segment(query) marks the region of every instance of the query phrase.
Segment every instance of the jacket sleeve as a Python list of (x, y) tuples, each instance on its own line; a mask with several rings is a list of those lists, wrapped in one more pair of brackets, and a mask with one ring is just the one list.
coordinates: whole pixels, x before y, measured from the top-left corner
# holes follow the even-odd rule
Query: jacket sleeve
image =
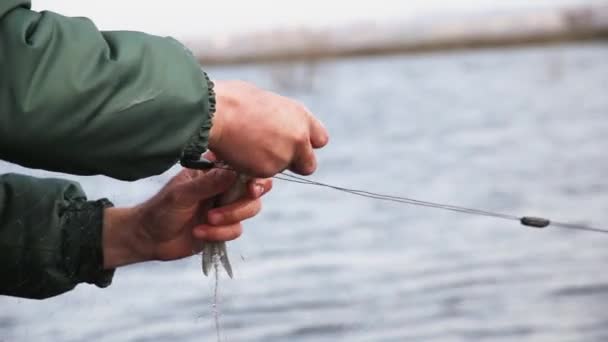
[(112, 205), (106, 200), (88, 201), (77, 183), (56, 179), (42, 179), (12, 174), (0, 175), (0, 295), (7, 295), (38, 299), (48, 298), (71, 290), (78, 284), (84, 282), (103, 287), (110, 285), (114, 270), (104, 271), (102, 244), (103, 209)]
[(0, 158), (28, 167), (82, 175), (101, 174), (124, 180), (135, 180), (164, 172), (183, 157), (197, 158), (206, 148), (214, 106), (213, 86), (189, 51), (173, 39), (126, 31), (101, 32), (87, 18), (69, 18), (50, 12), (36, 12), (29, 9), (29, 1), (3, 0), (0, 4)]

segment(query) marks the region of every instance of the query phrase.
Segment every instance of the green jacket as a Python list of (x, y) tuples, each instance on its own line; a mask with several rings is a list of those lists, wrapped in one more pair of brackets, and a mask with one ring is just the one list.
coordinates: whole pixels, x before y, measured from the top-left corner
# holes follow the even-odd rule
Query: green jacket
[[(214, 105), (213, 86), (189, 51), (173, 39), (126, 31), (101, 32), (87, 18), (68, 18), (52, 12), (37, 12), (30, 10), (30, 2), (23, 0), (1, 0), (0, 5), (0, 159), (28, 167), (81, 175), (104, 175), (123, 180), (134, 180), (162, 173), (181, 159), (197, 159), (206, 148)], [(112, 204), (106, 200), (89, 201), (77, 183), (58, 179), (41, 179), (13, 174), (0, 175), (0, 294), (34, 298), (45, 298), (65, 292), (84, 281), (104, 288), (110, 284), (113, 272), (102, 270), (101, 228), (103, 208)]]

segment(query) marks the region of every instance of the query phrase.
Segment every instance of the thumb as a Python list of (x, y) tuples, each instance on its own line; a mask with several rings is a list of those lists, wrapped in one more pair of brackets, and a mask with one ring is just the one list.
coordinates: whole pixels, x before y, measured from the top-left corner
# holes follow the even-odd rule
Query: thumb
[(202, 173), (197, 177), (188, 182), (182, 183), (178, 188), (178, 198), (188, 203), (195, 202), (213, 197), (226, 191), (236, 182), (236, 173), (230, 170), (218, 169), (214, 169), (206, 173)]

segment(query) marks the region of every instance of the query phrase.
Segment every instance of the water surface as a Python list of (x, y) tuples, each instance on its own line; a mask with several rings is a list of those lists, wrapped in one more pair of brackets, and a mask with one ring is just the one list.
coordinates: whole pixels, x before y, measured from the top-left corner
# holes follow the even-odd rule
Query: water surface
[[(540, 231), (523, 228), (511, 222), (368, 200), (333, 191), (277, 181), (273, 193), (267, 197), (262, 215), (247, 224), (245, 236), (229, 245), (236, 276), (234, 280), (221, 279), (224, 336), (230, 341), (608, 341), (608, 236), (555, 229)], [(364, 58), (285, 67), (245, 66), (209, 70), (217, 78), (243, 78), (301, 99), (324, 120), (332, 135), (331, 145), (320, 153), (320, 168), (315, 178), (325, 182), (423, 199), (518, 214), (533, 214), (597, 225), (608, 225), (608, 45), (601, 43), (515, 49), (499, 49), (429, 55)], [(44, 302), (0, 297), (0, 341), (215, 341), (211, 308), (212, 282), (203, 277), (198, 256), (175, 263), (149, 263), (118, 270), (112, 286), (104, 291), (84, 284), (72, 292)], [(99, 177), (79, 177), (92, 199), (106, 195), (119, 205), (138, 203), (156, 191), (177, 169), (165, 175), (130, 184)], [(0, 170), (44, 174), (0, 163)], [(312, 70), (315, 78), (302, 77)]]

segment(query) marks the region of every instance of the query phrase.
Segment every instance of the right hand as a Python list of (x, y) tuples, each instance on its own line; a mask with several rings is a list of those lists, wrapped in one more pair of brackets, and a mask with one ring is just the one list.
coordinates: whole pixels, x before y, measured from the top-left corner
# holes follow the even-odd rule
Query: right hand
[(209, 141), (209, 149), (215, 153), (219, 159), (224, 161), (238, 171), (254, 177), (268, 178), (286, 169), (305, 176), (311, 174), (316, 170), (317, 165), (314, 149), (323, 147), (328, 143), (329, 137), (327, 130), (302, 104), (290, 99), (258, 88), (251, 84), (240, 81), (215, 81), (217, 108), (213, 121)]
[(153, 197), (141, 204), (128, 208), (108, 208), (104, 210), (103, 227), (103, 245), (104, 269), (110, 269), (134, 263), (152, 260), (174, 260), (190, 256), (201, 251), (203, 241), (227, 241), (239, 237), (242, 232), (241, 222), (258, 214), (261, 208), (261, 197), (272, 189), (272, 179), (252, 179), (247, 186), (247, 195), (235, 202), (208, 210), (215, 201), (217, 196), (228, 190), (235, 182), (236, 174), (230, 170), (216, 169), (207, 172), (196, 170), (184, 169), (175, 176)]

